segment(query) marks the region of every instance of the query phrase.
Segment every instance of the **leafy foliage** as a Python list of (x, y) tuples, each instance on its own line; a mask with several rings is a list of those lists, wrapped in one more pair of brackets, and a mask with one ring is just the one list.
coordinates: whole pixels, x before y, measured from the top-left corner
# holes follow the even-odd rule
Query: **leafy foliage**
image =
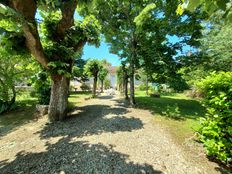
[(33, 86), (34, 89), (36, 94), (35, 95), (38, 99), (39, 104), (44, 105), (48, 105), (50, 100), (51, 86), (51, 81), (49, 77), (47, 72), (42, 71), (34, 75), (31, 79)]
[(231, 48), (232, 42), (232, 24), (228, 25), (220, 26), (215, 24), (212, 27), (209, 31), (205, 31), (205, 35), (201, 40), (201, 44), (202, 44), (201, 48), (202, 50), (201, 51), (206, 54), (207, 58), (204, 59), (208, 63), (206, 64), (205, 62), (205, 68), (210, 69), (217, 71), (232, 71), (232, 58), (231, 60), (232, 53), (231, 55), (232, 46)]
[[(72, 68), (74, 64), (77, 53), (81, 53), (83, 48), (86, 43), (93, 45), (99, 46), (100, 26), (96, 18), (92, 15), (85, 16), (83, 20), (78, 21), (74, 19), (75, 11), (78, 6), (85, 4), (90, 1), (84, 0), (76, 1), (70, 0), (66, 1), (54, 0), (47, 0), (25, 1), (3, 0), (0, 4), (0, 32), (9, 35), (14, 41), (15, 50), (19, 54), (23, 47), (27, 48), (33, 56), (51, 75), (53, 80), (58, 80), (58, 83), (52, 83), (52, 85), (60, 85), (65, 89), (57, 88), (52, 88), (54, 96), (52, 99), (50, 104), (57, 107), (50, 107), (49, 118), (52, 120), (62, 120), (66, 115), (66, 109), (68, 101), (68, 96), (69, 82), (72, 76)], [(65, 93), (62, 95), (54, 95), (57, 93)], [(56, 96), (62, 99), (55, 99)], [(43, 91), (47, 94), (47, 90)], [(40, 18), (36, 19), (37, 15)], [(59, 107), (63, 109), (56, 109)], [(55, 77), (60, 77), (59, 79)]]
[(79, 58), (75, 60), (75, 65), (73, 67), (72, 73), (73, 79), (78, 80), (80, 82), (84, 82), (88, 80), (88, 76), (86, 75), (84, 71), (84, 67), (87, 62), (87, 61), (80, 58)]
[(218, 11), (222, 11), (223, 13), (223, 18), (224, 18), (230, 22), (232, 21), (231, 3), (231, 1), (229, 0), (179, 0), (181, 3), (178, 7), (176, 11), (179, 14), (183, 14), (184, 10), (186, 10), (186, 9), (193, 12), (195, 10), (199, 7), (204, 11), (206, 11), (210, 16)]
[(85, 73), (88, 74), (89, 77), (98, 76), (98, 74), (100, 70), (101, 66), (99, 61), (96, 59), (92, 59), (88, 60), (84, 68)]
[[(70, 62), (73, 62), (76, 57), (77, 53), (82, 51), (82, 48), (80, 47), (81, 50), (76, 50), (79, 46), (79, 44), (87, 42), (92, 45), (99, 45), (100, 26), (97, 21), (95, 17), (91, 15), (86, 17), (81, 21), (75, 21), (75, 25), (70, 28), (66, 31), (66, 35), (64, 39), (61, 40), (57, 39), (58, 37), (56, 30), (57, 30), (57, 26), (61, 18), (61, 15), (59, 11), (53, 12), (41, 12), (41, 15), (45, 21), (39, 25), (41, 25), (42, 39), (42, 43), (45, 50), (46, 55), (50, 60), (49, 64), (50, 69), (49, 71), (53, 74), (67, 75), (66, 76), (71, 78)], [(58, 56), (60, 58), (57, 60)]]
[(167, 105), (166, 109), (163, 113), (162, 111), (162, 114), (169, 118), (176, 119), (181, 119), (181, 115), (180, 110), (177, 104), (176, 103), (173, 105)]
[(98, 77), (100, 81), (104, 81), (107, 76), (109, 72), (108, 68), (106, 64), (103, 63), (105, 62), (101, 62), (99, 73)]
[(207, 109), (207, 117), (202, 119), (202, 126), (200, 130), (200, 139), (204, 144), (206, 148), (209, 155), (215, 157), (223, 162), (231, 164), (232, 160), (232, 72), (222, 72), (218, 74), (214, 73), (207, 77), (201, 82), (198, 85), (200, 89), (204, 95), (205, 101), (204, 99), (204, 104)]
[(24, 57), (20, 55), (15, 54), (15, 52), (9, 52), (8, 48), (1, 47), (0, 50), (0, 101), (1, 109), (0, 113), (6, 111), (11, 108), (11, 106), (15, 103), (17, 92), (15, 88), (16, 85), (22, 83), (27, 80), (31, 73), (33, 73), (31, 66), (32, 63), (30, 59), (25, 55)]
[(89, 59), (84, 68), (85, 73), (90, 77), (93, 77), (93, 85), (92, 96), (93, 98), (96, 97), (96, 93), (97, 83), (99, 72), (102, 66), (100, 62), (96, 59)]

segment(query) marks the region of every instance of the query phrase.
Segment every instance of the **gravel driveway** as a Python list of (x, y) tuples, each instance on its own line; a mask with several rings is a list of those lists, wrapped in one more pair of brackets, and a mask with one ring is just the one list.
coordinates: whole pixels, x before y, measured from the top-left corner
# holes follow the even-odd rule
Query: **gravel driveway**
[(118, 97), (104, 95), (98, 98), (84, 101), (74, 112), (70, 114), (70, 118), (63, 122), (49, 123), (46, 118), (42, 118), (35, 122), (31, 122), (16, 130), (0, 138), (0, 174), (24, 174), (28, 173), (35, 174), (146, 174), (159, 174), (163, 173), (174, 174), (198, 174), (209, 174), (220, 173), (219, 168), (216, 164), (209, 162), (205, 159), (202, 163), (196, 163), (197, 159), (194, 159), (183, 151), (182, 148), (174, 143), (170, 134), (157, 123), (153, 120), (153, 116), (148, 111), (137, 109), (127, 108)]

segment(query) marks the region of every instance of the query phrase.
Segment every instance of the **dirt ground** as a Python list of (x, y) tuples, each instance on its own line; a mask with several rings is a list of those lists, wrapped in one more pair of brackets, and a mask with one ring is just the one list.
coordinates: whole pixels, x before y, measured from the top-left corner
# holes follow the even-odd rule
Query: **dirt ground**
[(152, 115), (149, 111), (130, 108), (126, 107), (120, 98), (116, 96), (111, 96), (103, 95), (96, 99), (86, 100), (71, 113), (69, 118), (63, 122), (49, 123), (46, 117), (41, 118), (36, 121), (28, 123), (14, 131), (0, 137), (0, 174), (23, 174), (27, 173), (34, 174), (146, 174), (166, 174), (212, 174), (223, 173), (222, 169), (216, 164), (208, 161), (204, 154), (193, 155), (174, 142), (171, 134), (159, 124), (155, 122)]

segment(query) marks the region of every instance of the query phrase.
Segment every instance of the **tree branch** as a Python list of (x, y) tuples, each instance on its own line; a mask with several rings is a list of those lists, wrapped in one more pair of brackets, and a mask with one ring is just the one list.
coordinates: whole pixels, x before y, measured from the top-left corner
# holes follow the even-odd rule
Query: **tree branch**
[(37, 8), (36, 3), (34, 0), (9, 0), (8, 4), (10, 8), (12, 8), (21, 14), (22, 14), (25, 20), (23, 24), (23, 27), (24, 35), (26, 39), (26, 44), (31, 53), (40, 64), (47, 69), (48, 69), (48, 60), (44, 53), (41, 42), (40, 40), (36, 22), (35, 20), (35, 16)]
[(65, 35), (65, 31), (74, 25), (74, 16), (75, 10), (77, 6), (77, 0), (69, 0), (67, 1), (63, 1), (61, 4), (62, 19), (60, 21), (57, 27), (57, 33), (60, 38), (58, 39), (63, 39)]

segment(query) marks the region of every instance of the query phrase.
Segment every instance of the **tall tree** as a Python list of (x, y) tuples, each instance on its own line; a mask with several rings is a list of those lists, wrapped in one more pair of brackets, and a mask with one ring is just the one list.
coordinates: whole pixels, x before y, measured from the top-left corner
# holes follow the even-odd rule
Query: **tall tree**
[[(193, 13), (185, 12), (184, 17), (176, 15), (176, 8), (178, 5), (178, 1), (168, 1), (170, 2), (157, 3), (156, 8), (152, 9), (149, 4), (135, 19), (135, 22), (137, 26), (138, 30), (138, 36), (139, 40), (138, 49), (139, 66), (144, 70), (148, 77), (151, 82), (166, 83), (171, 87), (177, 90), (182, 90), (187, 87), (180, 75), (177, 73), (181, 65), (178, 61), (178, 58), (183, 51), (186, 46), (196, 49), (200, 46), (200, 42), (198, 40), (201, 36), (201, 32), (202, 27), (200, 23), (205, 17), (203, 13), (199, 12)], [(172, 36), (176, 37), (175, 42), (171, 41)], [(178, 88), (182, 85), (182, 89)]]
[[(201, 13), (193, 14), (186, 12), (184, 17), (176, 15), (176, 9), (179, 3), (178, 1), (166, 1), (158, 0), (153, 3), (155, 1), (143, 0), (127, 0), (122, 2), (117, 0), (113, 1), (96, 0), (94, 4), (94, 8), (90, 8), (89, 13), (93, 13), (103, 26), (102, 29), (106, 39), (106, 42), (110, 43), (111, 48), (111, 52), (117, 54), (129, 64), (130, 90), (130, 102), (133, 106), (135, 104), (134, 93), (134, 79), (135, 69), (143, 67), (147, 74), (151, 75), (155, 73), (158, 74), (159, 81), (172, 82), (176, 77), (180, 78), (176, 72), (178, 68), (177, 62), (175, 59), (180, 51), (181, 52), (185, 45), (195, 46), (200, 43), (196, 39), (201, 35), (200, 31), (202, 27), (200, 25)], [(175, 43), (169, 42), (168, 37), (175, 36), (179, 38), (179, 42)], [(83, 10), (82, 14), (89, 14), (86, 9)]]
[(138, 43), (137, 28), (134, 20), (148, 3), (150, 2), (142, 0), (127, 0), (123, 1), (116, 0), (112, 1), (96, 0), (94, 4), (94, 8), (89, 7), (89, 11), (85, 8), (80, 10), (81, 14), (85, 15), (89, 14), (94, 14), (104, 27), (101, 28), (105, 36), (106, 42), (110, 43), (111, 47), (111, 52), (116, 54), (120, 56), (121, 58), (125, 58), (129, 65), (130, 88), (130, 101), (131, 105), (135, 105), (134, 82), (135, 66), (137, 62), (137, 51)]
[(84, 68), (85, 69), (85, 73), (88, 74), (89, 77), (93, 77), (93, 81), (92, 96), (94, 99), (96, 96), (97, 84), (99, 72), (102, 67), (102, 66), (98, 60), (96, 59), (91, 59), (90, 61), (89, 59)]
[[(0, 6), (0, 16), (1, 22), (0, 27), (3, 27), (5, 33), (18, 33), (20, 37), (24, 41), (27, 48), (36, 60), (46, 69), (51, 73), (52, 85), (49, 112), (49, 116), (50, 120), (61, 120), (65, 118), (67, 110), (68, 96), (68, 92), (72, 68), (75, 57), (75, 53), (81, 51), (86, 42), (97, 45), (99, 44), (99, 26), (94, 16), (88, 16), (82, 21), (74, 21), (74, 15), (77, 5), (81, 5), (81, 1), (73, 0), (40, 0), (36, 1), (32, 0), (2, 0)], [(34, 16), (40, 11), (41, 19), (37, 20)], [(17, 48), (19, 45), (15, 45)]]
[(100, 62), (101, 66), (100, 65), (99, 73), (98, 77), (101, 83), (101, 93), (103, 93), (104, 85), (104, 81), (106, 78), (109, 72), (109, 67), (107, 61), (104, 60)]

